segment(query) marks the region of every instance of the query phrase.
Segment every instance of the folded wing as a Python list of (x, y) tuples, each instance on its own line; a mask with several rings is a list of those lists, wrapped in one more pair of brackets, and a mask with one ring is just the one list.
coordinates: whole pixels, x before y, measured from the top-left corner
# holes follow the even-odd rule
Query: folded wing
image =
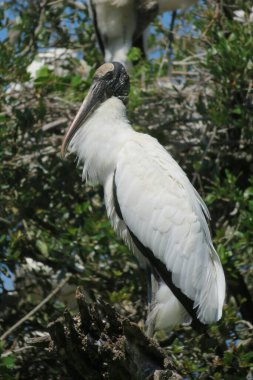
[(218, 256), (212, 244), (210, 234), (206, 220), (209, 214), (204, 203), (189, 181), (182, 169), (157, 141), (149, 136), (136, 133), (136, 137), (126, 144), (120, 153), (114, 178), (118, 206), (132, 238), (140, 251), (146, 250), (151, 267), (157, 271), (163, 280), (183, 305), (192, 317), (196, 316), (202, 323), (211, 323), (220, 319), (225, 295), (225, 282), (223, 270)]

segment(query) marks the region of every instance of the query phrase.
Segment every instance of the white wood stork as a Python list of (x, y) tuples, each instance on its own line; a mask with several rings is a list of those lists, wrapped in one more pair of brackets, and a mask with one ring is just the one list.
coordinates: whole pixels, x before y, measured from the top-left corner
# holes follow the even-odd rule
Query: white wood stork
[(143, 50), (145, 44), (142, 40), (142, 35), (145, 29), (157, 14), (178, 9), (182, 9), (190, 6), (197, 2), (197, 0), (141, 0), (137, 1), (133, 0), (89, 0), (90, 9), (94, 24), (100, 49), (104, 55), (105, 62), (118, 61), (129, 67), (130, 64), (127, 59), (127, 55), (134, 42), (138, 41), (139, 45)]
[(87, 78), (90, 68), (86, 62), (78, 56), (78, 52), (71, 49), (63, 48), (48, 48), (43, 51), (38, 52), (35, 56), (33, 61), (27, 67), (26, 71), (30, 76), (30, 80), (24, 83), (10, 83), (8, 87), (5, 92), (7, 96), (6, 99), (8, 100), (10, 95), (15, 97), (15, 95), (20, 96), (21, 91), (28, 90), (34, 88), (34, 84), (35, 80), (39, 77), (39, 73), (42, 68), (45, 67), (52, 71), (55, 76), (62, 77), (68, 75), (70, 72), (70, 66), (72, 75), (73, 73), (73, 64), (71, 67), (70, 63), (74, 60), (79, 63), (75, 68), (75, 73), (80, 75), (84, 78)]
[[(38, 72), (43, 67), (47, 67), (48, 69), (53, 71), (54, 75), (61, 77), (66, 76), (69, 72), (69, 65), (70, 61), (74, 59), (78, 59), (77, 52), (71, 49), (61, 48), (49, 48), (44, 51), (37, 53), (34, 59), (31, 63), (27, 68), (27, 71), (30, 75), (30, 79), (35, 80), (38, 76)], [(79, 62), (83, 64), (84, 60)], [(87, 63), (86, 66), (87, 68)]]
[(76, 153), (80, 162), (83, 162), (83, 177), (91, 182), (103, 185), (105, 203), (108, 216), (116, 232), (121, 236), (143, 265), (152, 272), (152, 298), (147, 323), (147, 333), (152, 336), (154, 330), (163, 329), (170, 330), (173, 326), (190, 320), (197, 326), (218, 321), (221, 317), (225, 294), (225, 282), (223, 270), (218, 256), (213, 246), (206, 219), (209, 215), (206, 205), (191, 184), (184, 172), (167, 151), (151, 136), (136, 132), (132, 128), (126, 116), (126, 106), (129, 90), (129, 78), (123, 65), (117, 62), (103, 64), (95, 73), (92, 85), (72, 124), (67, 131), (62, 146), (62, 155), (65, 155), (67, 148)]

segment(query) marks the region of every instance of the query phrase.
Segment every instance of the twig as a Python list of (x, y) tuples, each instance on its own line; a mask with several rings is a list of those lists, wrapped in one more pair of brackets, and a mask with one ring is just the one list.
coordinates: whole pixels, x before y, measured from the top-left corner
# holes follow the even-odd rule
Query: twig
[[(217, 129), (216, 127), (215, 127), (211, 135), (207, 145), (204, 151), (200, 160), (200, 162), (204, 162), (203, 161), (205, 158), (211, 146), (216, 135)], [(192, 183), (193, 186), (197, 178), (197, 172), (195, 172), (193, 176)]]
[(48, 129), (52, 129), (61, 125), (68, 122), (68, 119), (64, 117), (62, 117), (58, 119), (48, 123), (42, 126), (42, 131), (45, 131), (43, 132), (50, 130)]
[(67, 274), (65, 278), (61, 281), (53, 291), (42, 301), (33, 309), (16, 323), (5, 332), (0, 338), (0, 340), (4, 340), (5, 339), (15, 330), (20, 326), (34, 314), (48, 302), (63, 286), (67, 283), (71, 276), (71, 274)]
[(78, 108), (78, 104), (74, 103), (60, 97), (56, 96), (53, 96), (48, 98), (49, 101), (53, 100), (54, 102), (54, 100), (60, 102), (64, 104), (66, 104), (75, 110)]
[(168, 337), (161, 341), (159, 341), (159, 343), (160, 347), (164, 348), (165, 347), (171, 346), (174, 341), (178, 336), (178, 333), (171, 333)]
[(34, 349), (34, 347), (32, 346), (26, 346), (13, 350), (9, 350), (5, 352), (1, 355), (1, 358), (4, 358), (10, 356), (12, 354), (18, 354), (28, 350)]
[(169, 66), (168, 69), (168, 76), (171, 80), (172, 76), (173, 64), (172, 65), (173, 49), (174, 36), (173, 32), (175, 24), (175, 22), (177, 14), (176, 9), (172, 14), (170, 26), (168, 38), (169, 43), (168, 46), (168, 62)]
[(68, 5), (70, 5), (80, 10), (84, 10), (83, 11), (87, 10), (87, 5), (84, 4), (79, 1), (74, 1), (68, 0)]
[(50, 335), (48, 334), (46, 335), (37, 337), (29, 338), (25, 341), (32, 346), (48, 346), (48, 344), (51, 340)]
[(215, 22), (216, 22), (219, 16), (220, 12), (218, 7), (218, 3), (215, 8), (216, 8), (215, 11), (214, 16), (209, 23), (206, 28), (204, 32), (203, 33), (204, 38), (207, 34), (209, 30), (212, 26), (214, 23)]
[(27, 46), (21, 51), (20, 56), (20, 57), (24, 57), (32, 48), (33, 45), (35, 45), (35, 41), (36, 39), (39, 35), (40, 34), (44, 24), (46, 16), (46, 8), (48, 0), (43, 0), (40, 4), (40, 13), (38, 23), (35, 29), (31, 34), (32, 34), (32, 36)]
[(0, 218), (0, 222), (4, 223), (5, 224), (9, 225), (12, 223), (10, 221), (5, 218), (1, 217)]
[(238, 320), (240, 321), (236, 321), (235, 324), (241, 324), (239, 323), (246, 325), (248, 328), (253, 330), (253, 326), (249, 321), (245, 320)]

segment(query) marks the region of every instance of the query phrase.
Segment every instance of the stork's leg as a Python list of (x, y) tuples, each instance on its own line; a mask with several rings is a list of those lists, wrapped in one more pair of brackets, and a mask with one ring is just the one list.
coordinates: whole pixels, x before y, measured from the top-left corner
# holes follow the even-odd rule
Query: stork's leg
[(148, 312), (150, 311), (150, 307), (152, 299), (152, 295), (151, 278), (151, 271), (150, 267), (149, 267), (145, 269), (146, 278), (147, 286), (147, 296), (148, 308)]
[(167, 347), (171, 345), (172, 345), (172, 344), (176, 338), (177, 338), (178, 334), (174, 332), (173, 332), (169, 334), (168, 337), (163, 340), (159, 342), (159, 345), (162, 347)]
[(148, 312), (150, 312), (152, 310), (152, 306), (154, 306), (155, 300), (155, 296), (159, 288), (159, 282), (160, 280), (158, 275), (149, 267), (148, 267), (144, 270), (146, 271), (147, 289), (148, 308)]
[[(149, 267), (146, 269), (147, 285), (148, 306), (148, 315), (150, 314), (155, 305), (156, 301), (156, 294), (159, 288), (159, 282), (160, 280), (158, 275)], [(155, 319), (151, 321), (150, 320), (148, 324), (147, 321), (145, 327), (146, 334), (151, 338), (154, 334)]]

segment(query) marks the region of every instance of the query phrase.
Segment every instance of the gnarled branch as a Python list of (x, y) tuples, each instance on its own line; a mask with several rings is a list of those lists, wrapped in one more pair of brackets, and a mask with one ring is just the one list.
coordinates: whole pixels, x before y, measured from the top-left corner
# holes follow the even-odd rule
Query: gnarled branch
[(162, 379), (182, 379), (177, 370), (165, 353), (154, 340), (147, 337), (137, 325), (122, 317), (109, 305), (100, 300), (96, 302), (92, 302), (78, 289), (76, 295), (80, 313), (73, 318), (68, 311), (65, 311), (63, 320), (59, 319), (49, 325), (49, 332), (53, 342), (52, 349), (58, 353), (60, 359), (64, 364), (71, 378), (76, 379), (94, 380), (99, 379), (143, 380)]

